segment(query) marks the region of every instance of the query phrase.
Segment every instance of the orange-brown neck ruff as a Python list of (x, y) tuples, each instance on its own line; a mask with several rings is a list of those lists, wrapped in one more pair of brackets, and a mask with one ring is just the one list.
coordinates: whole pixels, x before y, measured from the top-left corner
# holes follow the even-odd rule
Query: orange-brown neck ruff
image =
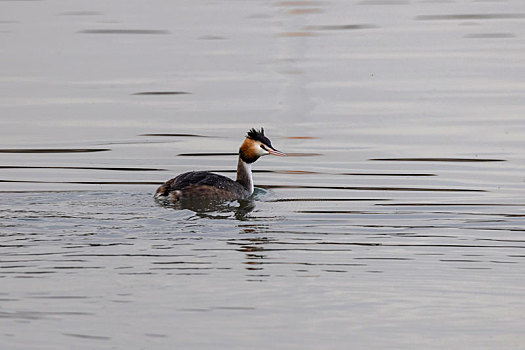
[(249, 138), (246, 138), (244, 142), (242, 144), (239, 150), (239, 155), (242, 161), (243, 161), (248, 164), (250, 164), (254, 162), (260, 157), (257, 153), (257, 150), (258, 146), (257, 142)]

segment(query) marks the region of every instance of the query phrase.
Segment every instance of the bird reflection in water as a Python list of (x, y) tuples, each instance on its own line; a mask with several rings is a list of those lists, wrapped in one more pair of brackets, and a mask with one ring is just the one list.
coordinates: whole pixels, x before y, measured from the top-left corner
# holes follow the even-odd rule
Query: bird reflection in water
[(204, 199), (186, 199), (175, 202), (167, 200), (156, 200), (160, 205), (177, 210), (192, 210), (199, 218), (218, 219), (234, 219), (244, 221), (249, 219), (249, 214), (255, 209), (255, 200), (251, 198), (249, 199), (240, 199), (232, 201), (227, 201)]

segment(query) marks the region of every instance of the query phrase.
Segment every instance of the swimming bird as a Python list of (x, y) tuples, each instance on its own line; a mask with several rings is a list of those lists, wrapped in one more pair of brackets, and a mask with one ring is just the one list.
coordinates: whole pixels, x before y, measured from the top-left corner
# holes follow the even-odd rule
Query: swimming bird
[(237, 168), (237, 176), (235, 181), (227, 177), (206, 171), (194, 171), (181, 174), (174, 178), (166, 182), (158, 188), (155, 194), (155, 198), (160, 199), (167, 199), (174, 202), (182, 200), (224, 200), (247, 199), (253, 194), (254, 190), (253, 178), (251, 169), (251, 165), (262, 156), (270, 154), (278, 156), (285, 156), (286, 154), (277, 150), (272, 146), (271, 142), (264, 134), (264, 129), (257, 130), (253, 128), (248, 131), (245, 139), (239, 148), (239, 152)]

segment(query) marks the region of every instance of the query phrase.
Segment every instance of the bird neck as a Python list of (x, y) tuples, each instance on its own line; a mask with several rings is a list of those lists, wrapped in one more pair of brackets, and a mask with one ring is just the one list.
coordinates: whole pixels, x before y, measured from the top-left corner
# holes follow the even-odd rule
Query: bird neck
[(240, 156), (239, 156), (237, 168), (237, 176), (236, 181), (242, 185), (250, 194), (250, 195), (253, 193), (254, 189), (252, 173), (251, 168), (251, 164), (249, 164), (243, 161)]

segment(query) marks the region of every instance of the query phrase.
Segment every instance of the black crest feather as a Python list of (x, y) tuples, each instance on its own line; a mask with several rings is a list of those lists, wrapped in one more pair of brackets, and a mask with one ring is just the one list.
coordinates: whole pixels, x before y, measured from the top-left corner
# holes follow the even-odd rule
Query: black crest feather
[(264, 130), (262, 127), (259, 131), (254, 128), (253, 128), (248, 131), (247, 136), (249, 138), (256, 141), (259, 141), (264, 144), (270, 147), (272, 147), (271, 141), (264, 135)]

